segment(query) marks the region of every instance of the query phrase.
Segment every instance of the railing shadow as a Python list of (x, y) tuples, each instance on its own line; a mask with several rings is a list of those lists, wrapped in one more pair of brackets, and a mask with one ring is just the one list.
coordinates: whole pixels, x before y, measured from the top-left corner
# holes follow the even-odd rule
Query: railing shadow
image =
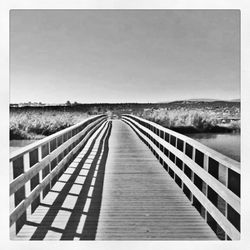
[[(82, 240), (95, 240), (97, 229), (101, 206), (103, 185), (106, 163), (109, 149), (108, 144), (112, 125), (110, 121), (105, 132), (101, 135), (100, 142), (96, 148), (95, 146), (98, 136), (100, 136), (101, 130), (99, 133), (90, 145), (87, 151), (80, 160), (78, 156), (73, 163), (72, 169), (68, 168), (69, 171), (66, 170), (64, 176), (67, 180), (63, 182), (63, 178), (60, 178), (55, 185), (60, 184), (61, 190), (57, 191), (53, 189), (49, 193), (54, 193), (56, 197), (51, 204), (41, 203), (39, 207), (43, 206), (48, 209), (48, 210), (40, 223), (38, 223), (28, 219), (25, 224), (36, 228), (30, 239), (31, 240), (46, 240), (46, 236), (48, 233), (57, 235), (57, 239), (64, 240), (71, 240), (75, 239)], [(68, 219), (63, 216), (61, 216), (59, 220), (65, 220), (60, 226), (54, 226), (57, 217), (64, 212), (68, 214)], [(65, 207), (65, 203), (70, 196), (74, 202), (69, 203), (70, 207)], [(73, 188), (77, 188), (77, 193), (72, 192)]]

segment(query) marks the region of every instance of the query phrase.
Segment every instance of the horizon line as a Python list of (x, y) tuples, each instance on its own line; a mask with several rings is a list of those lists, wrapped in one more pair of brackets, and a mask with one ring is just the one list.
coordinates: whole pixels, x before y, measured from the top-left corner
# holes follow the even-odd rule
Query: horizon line
[[(194, 101), (213, 102), (217, 101), (234, 102), (240, 102), (241, 100), (241, 98), (223, 99), (202, 98), (193, 98), (191, 99), (181, 99), (169, 101), (165, 101), (149, 102), (135, 102), (137, 101), (131, 102), (84, 102), (76, 102), (78, 101), (71, 102), (70, 100), (70, 104), (76, 104), (74, 105), (81, 104), (160, 104), (176, 102), (181, 101)], [(39, 103), (49, 105), (64, 105), (68, 102), (58, 102), (54, 103), (37, 101), (28, 101), (24, 102), (15, 102), (9, 103), (9, 105), (18, 104), (36, 103), (39, 104)]]

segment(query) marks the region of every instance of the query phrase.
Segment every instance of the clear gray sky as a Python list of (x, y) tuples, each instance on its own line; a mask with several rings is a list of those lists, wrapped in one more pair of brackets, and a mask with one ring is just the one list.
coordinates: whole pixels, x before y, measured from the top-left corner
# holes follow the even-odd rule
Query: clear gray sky
[(100, 10), (13, 10), (10, 13), (10, 99), (11, 103), (30, 101), (53, 103), (63, 103), (68, 100), (85, 103), (102, 102), (154, 102), (178, 100), (196, 98), (231, 99), (240, 97), (240, 12), (235, 10)]

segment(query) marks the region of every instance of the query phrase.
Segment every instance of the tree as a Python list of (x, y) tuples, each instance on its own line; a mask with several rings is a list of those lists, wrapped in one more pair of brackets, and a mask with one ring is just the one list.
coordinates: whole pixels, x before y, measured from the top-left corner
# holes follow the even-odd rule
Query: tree
[(66, 104), (66, 106), (71, 106), (71, 102), (69, 101), (67, 101)]

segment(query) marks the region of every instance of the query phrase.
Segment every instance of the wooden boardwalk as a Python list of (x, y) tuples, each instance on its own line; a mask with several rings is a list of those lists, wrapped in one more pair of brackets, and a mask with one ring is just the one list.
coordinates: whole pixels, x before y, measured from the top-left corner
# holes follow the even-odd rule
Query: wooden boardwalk
[(195, 208), (190, 205), (190, 202), (164, 169), (148, 148), (128, 125), (116, 119), (113, 123), (111, 136), (109, 142), (109, 151), (106, 171), (104, 179), (104, 186), (101, 210), (96, 239), (102, 240), (203, 240), (215, 240), (217, 238), (210, 228), (201, 217)]
[(93, 135), (84, 148), (59, 179), (34, 213), (28, 216), (27, 221), (16, 237), (12, 239), (29, 240), (144, 240), (219, 240), (213, 232), (177, 185), (160, 164), (149, 149), (128, 125), (118, 119), (105, 124)]

